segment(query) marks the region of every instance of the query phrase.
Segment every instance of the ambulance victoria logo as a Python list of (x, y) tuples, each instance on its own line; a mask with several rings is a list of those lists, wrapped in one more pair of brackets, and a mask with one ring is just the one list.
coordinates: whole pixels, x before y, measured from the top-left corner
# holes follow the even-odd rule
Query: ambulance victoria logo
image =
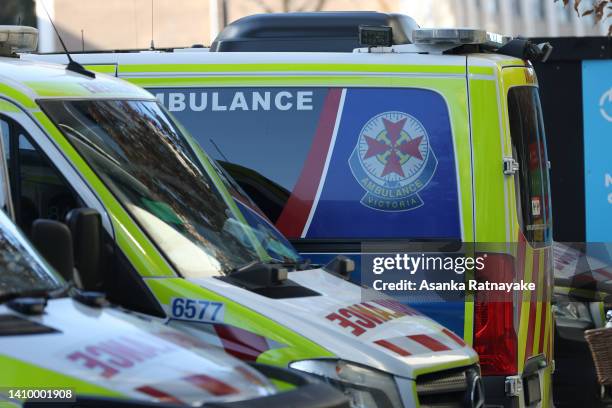
[(349, 165), (354, 176), (366, 193), (361, 200), (362, 204), (370, 208), (385, 211), (403, 211), (415, 209), (425, 204), (418, 193), (431, 181), (437, 166), (437, 160), (431, 148), (427, 131), (417, 119), (407, 113), (396, 111), (389, 111), (377, 115), (368, 120), (360, 132), (356, 146), (349, 160)]

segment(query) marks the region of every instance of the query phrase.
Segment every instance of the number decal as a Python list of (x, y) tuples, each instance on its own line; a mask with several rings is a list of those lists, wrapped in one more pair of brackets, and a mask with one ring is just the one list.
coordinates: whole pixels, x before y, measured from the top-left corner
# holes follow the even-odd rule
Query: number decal
[(189, 318), (187, 319), (192, 319), (194, 318), (196, 314), (196, 310), (195, 306), (196, 302), (194, 300), (188, 299), (185, 304), (185, 310), (184, 317)]
[(175, 319), (213, 323), (222, 322), (224, 321), (225, 304), (221, 302), (180, 298), (173, 298), (171, 302), (171, 317)]
[(198, 316), (198, 319), (201, 320), (204, 318), (206, 311), (210, 303), (209, 301), (205, 301), (201, 300), (202, 301), (198, 301), (198, 302), (201, 306), (200, 312)]

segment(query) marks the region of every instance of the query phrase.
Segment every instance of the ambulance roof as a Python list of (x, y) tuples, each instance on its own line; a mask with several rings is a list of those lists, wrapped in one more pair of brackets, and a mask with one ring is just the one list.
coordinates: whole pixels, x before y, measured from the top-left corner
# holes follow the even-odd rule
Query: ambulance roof
[[(73, 54), (73, 58), (84, 65), (92, 64), (92, 70), (96, 64), (118, 64), (117, 70), (122, 77), (158, 72), (205, 72), (214, 73), (262, 71), (267, 72), (283, 71), (306, 72), (312, 71), (377, 72), (403, 72), (402, 66), (410, 66), (410, 72), (429, 72), (428, 66), (448, 66), (453, 73), (465, 73), (466, 55), (451, 55), (408, 53), (340, 53), (280, 52), (245, 52), (217, 53), (201, 52), (199, 48), (190, 53), (188, 49), (182, 49), (181, 52), (149, 51), (121, 53), (95, 53)], [(486, 66), (493, 67), (525, 65), (523, 60), (500, 54), (480, 53), (482, 54), (469, 54), (471, 66)], [(59, 63), (66, 63), (66, 56), (61, 54), (51, 55), (24, 54), (22, 58), (32, 60), (51, 61)]]
[(20, 102), (27, 104), (37, 99), (48, 98), (110, 99), (124, 98), (137, 99), (153, 99), (149, 93), (138, 87), (112, 77), (96, 73), (96, 78), (91, 78), (75, 73), (66, 70), (64, 65), (51, 64), (33, 61), (25, 61), (19, 58), (8, 58), (0, 57), (0, 96), (16, 99)]

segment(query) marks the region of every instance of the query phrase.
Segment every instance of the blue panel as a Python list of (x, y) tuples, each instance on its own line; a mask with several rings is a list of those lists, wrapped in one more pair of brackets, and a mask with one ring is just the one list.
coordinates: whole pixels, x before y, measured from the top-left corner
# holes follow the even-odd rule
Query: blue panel
[(313, 218), (307, 233), (306, 238), (444, 238), (461, 239), (461, 234), (456, 169), (448, 109), (442, 96), (435, 92), (421, 89), (358, 88), (347, 90), (340, 123), (327, 174)]
[(583, 101), (584, 123), (585, 187), (586, 233), (588, 242), (612, 242), (612, 61), (606, 60), (599, 60), (595, 61), (583, 61)]
[(430, 302), (426, 303), (422, 302), (414, 303), (410, 303), (409, 305), (420, 312), (436, 321), (440, 324), (448, 328), (461, 337), (464, 338), (464, 328), (465, 306), (464, 302), (454, 301), (456, 302)]

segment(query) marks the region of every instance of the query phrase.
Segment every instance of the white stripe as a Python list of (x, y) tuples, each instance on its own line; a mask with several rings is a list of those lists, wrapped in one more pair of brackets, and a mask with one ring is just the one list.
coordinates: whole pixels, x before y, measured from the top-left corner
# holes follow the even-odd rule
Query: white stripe
[(333, 152), (338, 131), (341, 120), (347, 88), (343, 88), (342, 91), (332, 137), (328, 151), (322, 175), (320, 179), (317, 191), (308, 218), (301, 235), (301, 238), (305, 238), (312, 221), (314, 214), (316, 210), (325, 181), (331, 159)]
[[(432, 350), (413, 340), (406, 337), (399, 337), (388, 340), (390, 342), (414, 355), (432, 354), (433, 352)], [(421, 334), (419, 333), (413, 333), (416, 334)]]
[(469, 79), (472, 80), (488, 80), (495, 81), (495, 75), (491, 75), (475, 74), (469, 74)]

